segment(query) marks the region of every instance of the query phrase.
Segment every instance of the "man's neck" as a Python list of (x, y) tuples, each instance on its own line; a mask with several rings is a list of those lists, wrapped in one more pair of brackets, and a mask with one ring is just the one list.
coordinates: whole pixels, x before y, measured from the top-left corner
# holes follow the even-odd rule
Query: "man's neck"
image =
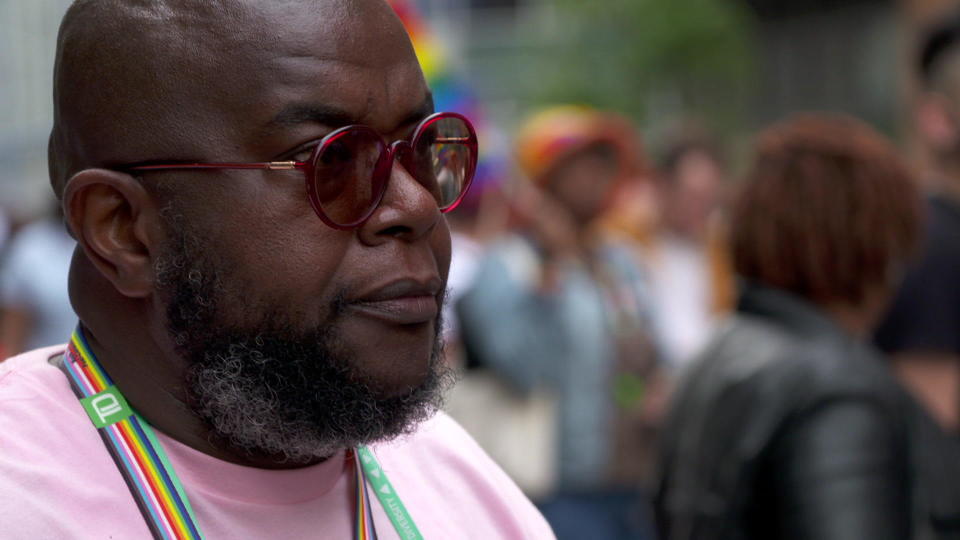
[[(99, 319), (92, 325), (82, 321), (80, 326), (86, 348), (132, 408), (148, 424), (169, 437), (199, 452), (225, 462), (260, 469), (299, 469), (321, 463), (342, 454), (346, 447), (331, 451), (323, 456), (292, 462), (281, 452), (273, 454), (251, 452), (230, 444), (225, 438), (216, 434), (210, 426), (190, 405), (190, 393), (185, 375), (187, 362), (176, 353), (164, 329), (157, 331), (164, 339), (154, 340), (149, 338), (149, 325), (135, 317), (115, 317), (115, 313), (110, 317)], [(64, 371), (64, 377), (70, 378), (63, 365), (63, 354), (50, 364)]]
[(199, 417), (189, 405), (189, 393), (184, 375), (185, 363), (170, 347), (151, 339), (142, 329), (119, 328), (126, 325), (118, 324), (116, 328), (98, 331), (83, 326), (84, 335), (91, 351), (130, 405), (153, 427), (170, 437), (198, 451), (221, 460), (245, 466), (267, 469), (288, 469), (312, 465), (324, 460), (320, 459), (307, 463), (291, 463), (280, 456), (260, 455), (231, 448), (227, 441), (213, 433), (208, 423)]
[(149, 339), (140, 339), (137, 347), (117, 334), (109, 334), (104, 338), (104, 332), (83, 327), (84, 336), (91, 352), (133, 408), (150, 424), (175, 439), (200, 451), (221, 459), (230, 459), (219, 454), (206, 436), (207, 428), (188, 406), (185, 386), (182, 382), (182, 367), (172, 362)]
[(222, 460), (246, 466), (269, 469), (294, 468), (316, 463), (291, 463), (278, 456), (255, 455), (233, 447), (214, 433), (208, 423), (198, 416), (190, 405), (190, 394), (186, 379), (187, 362), (180, 357), (166, 328), (163, 308), (153, 304), (150, 298), (130, 298), (120, 295), (86, 259), (75, 260), (70, 275), (70, 296), (80, 318), (82, 330), (90, 349), (131, 406), (150, 424), (168, 436), (198, 451)]

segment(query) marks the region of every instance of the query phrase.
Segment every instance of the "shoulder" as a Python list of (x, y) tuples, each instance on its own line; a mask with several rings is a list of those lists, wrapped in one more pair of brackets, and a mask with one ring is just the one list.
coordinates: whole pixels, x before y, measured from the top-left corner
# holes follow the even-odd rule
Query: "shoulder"
[(475, 308), (490, 309), (504, 302), (522, 302), (529, 298), (538, 288), (542, 277), (543, 263), (542, 256), (536, 245), (524, 235), (514, 233), (505, 236), (491, 243), (486, 249), (478, 264), (469, 289), (462, 298), (468, 312)]
[(404, 501), (408, 505), (415, 522), (423, 529), (446, 533), (448, 537), (462, 536), (464, 531), (470, 531), (470, 536), (478, 538), (517, 538), (530, 539), (553, 538), (553, 534), (537, 509), (504, 472), (454, 420), (441, 411), (435, 417), (421, 425), (415, 433), (391, 442), (373, 446), (373, 451)]
[(603, 238), (601, 248), (603, 255), (607, 262), (621, 271), (642, 274), (647, 272), (646, 262), (639, 248), (634, 245), (627, 243), (616, 237), (611, 238)]
[(817, 409), (834, 402), (857, 403), (898, 417), (896, 411), (902, 408), (905, 395), (877, 351), (870, 345), (838, 333), (807, 337), (793, 336), (776, 354), (765, 375), (783, 389), (788, 389), (792, 399), (791, 407), (801, 414), (805, 411)]
[(605, 232), (598, 237), (599, 244), (604, 250), (621, 257), (636, 258), (640, 256), (641, 251), (636, 240), (617, 232)]
[(512, 280), (524, 282), (535, 280), (541, 266), (541, 257), (533, 243), (523, 236), (515, 234), (503, 237), (489, 246), (483, 260), (487, 268), (496, 268), (501, 272), (505, 272)]
[[(31, 397), (38, 397), (46, 393), (48, 386), (61, 379), (66, 383), (59, 371), (48, 362), (49, 359), (64, 352), (65, 344), (61, 344), (34, 350), (11, 357), (0, 363), (0, 402)], [(5, 407), (0, 407), (0, 414), (4, 412)]]
[(707, 345), (687, 371), (684, 377), (685, 384), (699, 387), (704, 386), (715, 388), (749, 388), (758, 378), (767, 377), (781, 369), (784, 359), (790, 352), (794, 342), (787, 333), (760, 318), (737, 314), (731, 317), (719, 328)]
[(893, 380), (876, 351), (870, 346), (838, 332), (824, 332), (813, 335), (802, 335), (791, 333), (774, 324), (751, 317), (738, 316), (729, 328), (726, 338), (719, 341), (715, 354), (729, 357), (730, 365), (749, 364), (751, 374), (762, 377), (771, 377), (804, 385), (803, 389), (809, 392), (851, 392), (889, 390)]
[[(63, 538), (75, 536), (78, 530), (88, 530), (91, 536), (103, 537), (125, 530), (142, 531), (143, 526), (135, 504), (118, 505), (118, 500), (127, 501), (129, 496), (123, 482), (95, 429), (74, 396), (64, 375), (47, 360), (64, 351), (64, 345), (35, 350), (9, 359), (0, 365), (0, 538)], [(104, 508), (114, 509), (107, 517), (102, 512)]]
[[(786, 334), (759, 318), (735, 315), (722, 325), (699, 356), (686, 368), (673, 399), (668, 428), (664, 436), (668, 447), (693, 438), (710, 442), (693, 450), (699, 453), (724, 453), (745, 445), (750, 447), (745, 453), (750, 454), (757, 452), (763, 438), (760, 434), (773, 431), (789, 405), (790, 395), (780, 373), (784, 358), (792, 345)], [(753, 433), (752, 437), (743, 436), (746, 432)]]
[(903, 404), (903, 394), (877, 355), (870, 347), (839, 335), (801, 336), (794, 335), (774, 325), (753, 317), (736, 316), (717, 336), (692, 368), (681, 388), (681, 397), (688, 408), (694, 403), (705, 404), (714, 415), (729, 415), (739, 423), (741, 429), (757, 430), (770, 433), (785, 419), (810, 412), (830, 403), (856, 401), (896, 414)]
[[(82, 417), (83, 411), (78, 401), (74, 397), (65, 376), (48, 362), (49, 358), (63, 352), (64, 346), (60, 345), (36, 350), (11, 358), (0, 364), (0, 432), (4, 441), (0, 448), (0, 455), (7, 457), (17, 455), (24, 458), (37, 457), (48, 454), (48, 449), (70, 434), (59, 432), (59, 427)], [(0, 469), (19, 465), (10, 461), (0, 462)]]
[[(833, 410), (879, 422), (896, 434), (905, 434), (907, 398), (871, 349), (841, 335), (799, 336), (758, 318), (737, 315), (718, 334), (681, 383), (665, 438), (671, 456), (683, 451), (705, 456), (711, 464), (746, 462), (760, 457), (780, 435), (794, 428), (834, 417)], [(707, 468), (702, 474), (713, 474)]]

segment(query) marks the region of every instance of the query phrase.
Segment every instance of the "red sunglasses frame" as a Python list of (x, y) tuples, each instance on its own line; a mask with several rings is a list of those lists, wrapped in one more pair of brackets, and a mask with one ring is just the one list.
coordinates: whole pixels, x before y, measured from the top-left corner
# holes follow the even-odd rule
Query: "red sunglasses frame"
[[(463, 200), (473, 181), (478, 161), (478, 142), (475, 129), (465, 116), (451, 112), (437, 112), (424, 119), (416, 128), (408, 140), (399, 140), (389, 144), (374, 130), (368, 126), (357, 124), (342, 127), (323, 137), (314, 149), (308, 161), (286, 161), (243, 163), (160, 163), (130, 167), (123, 170), (137, 172), (200, 169), (222, 169), (299, 170), (303, 171), (308, 198), (314, 211), (326, 225), (339, 230), (349, 230), (361, 226), (378, 208), (385, 194), (395, 159), (405, 167), (410, 175), (415, 177), (415, 172), (403, 156), (415, 147), (423, 133), (436, 122), (449, 118), (461, 120), (468, 130), (468, 137), (444, 140), (438, 142), (455, 142), (466, 145), (470, 151), (469, 160), (466, 167), (466, 179), (457, 200), (439, 209), (443, 214), (454, 210)], [(315, 180), (316, 162), (332, 142), (358, 130), (366, 131), (375, 136), (381, 143), (380, 155), (370, 180), (377, 192), (370, 207), (361, 218), (345, 224), (336, 223), (322, 210)]]

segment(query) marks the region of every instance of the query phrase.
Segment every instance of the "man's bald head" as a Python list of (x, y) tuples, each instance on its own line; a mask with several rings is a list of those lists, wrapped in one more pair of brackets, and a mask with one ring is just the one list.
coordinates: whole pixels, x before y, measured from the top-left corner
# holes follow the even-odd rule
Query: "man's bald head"
[[(258, 63), (258, 53), (265, 48), (284, 48), (288, 54), (284, 62), (316, 58), (316, 39), (325, 41), (322, 51), (332, 59), (364, 47), (371, 36), (393, 38), (405, 32), (392, 10), (381, 0), (347, 1), (321, 0), (263, 1), (252, 0), (77, 0), (69, 9), (60, 27), (54, 78), (54, 122), (49, 149), (50, 178), (54, 191), (61, 197), (66, 182), (75, 172), (92, 167), (110, 168), (121, 164), (164, 159), (200, 160), (215, 155), (226, 156), (235, 145), (223, 139), (224, 133), (206, 128), (223, 125), (224, 112), (236, 112), (262, 96), (262, 79), (251, 81), (250, 71), (268, 72), (281, 66)], [(407, 54), (413, 54), (407, 38), (403, 35)]]

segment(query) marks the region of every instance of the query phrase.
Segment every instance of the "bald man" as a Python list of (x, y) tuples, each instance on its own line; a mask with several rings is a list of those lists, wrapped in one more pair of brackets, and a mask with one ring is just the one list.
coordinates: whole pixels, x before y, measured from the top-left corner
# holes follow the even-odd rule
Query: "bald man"
[(439, 360), (439, 316), (450, 258), (450, 237), (443, 213), (453, 208), (468, 187), (476, 161), (476, 138), (467, 118), (436, 112), (408, 38), (390, 7), (381, 0), (222, 0), (77, 0), (60, 28), (54, 83), (55, 119), (49, 147), (50, 179), (78, 244), (70, 272), (70, 296), (80, 324), (68, 343), (31, 352), (0, 363), (0, 538), (553, 538), (547, 524), (520, 491), (455, 423), (437, 410), (440, 393), (451, 377)]

